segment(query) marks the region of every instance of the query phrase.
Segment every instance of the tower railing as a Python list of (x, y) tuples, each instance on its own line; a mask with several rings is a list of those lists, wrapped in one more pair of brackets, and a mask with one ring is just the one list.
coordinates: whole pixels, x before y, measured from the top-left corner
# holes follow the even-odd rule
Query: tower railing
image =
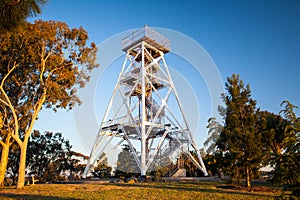
[(170, 47), (170, 40), (159, 33), (146, 25), (141, 28), (133, 32), (129, 36), (125, 37), (122, 41), (122, 50), (125, 51), (134, 45), (134, 44), (139, 42), (143, 40), (146, 41), (147, 38), (150, 42), (150, 43), (153, 42), (158, 45), (169, 51)]

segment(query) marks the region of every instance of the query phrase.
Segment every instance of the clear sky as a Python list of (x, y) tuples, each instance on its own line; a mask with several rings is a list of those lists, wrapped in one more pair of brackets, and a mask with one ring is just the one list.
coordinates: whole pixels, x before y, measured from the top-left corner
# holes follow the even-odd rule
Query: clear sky
[[(211, 57), (218, 69), (224, 82), (228, 76), (234, 73), (240, 74), (243, 81), (251, 86), (253, 99), (257, 100), (257, 105), (263, 110), (268, 110), (275, 113), (280, 111), (280, 103), (286, 99), (300, 107), (300, 1), (272, 0), (249, 1), (245, 0), (209, 1), (194, 0), (186, 1), (148, 0), (132, 1), (124, 0), (120, 1), (76, 0), (49, 0), (42, 10), (42, 14), (37, 17), (46, 20), (57, 20), (66, 22), (70, 27), (77, 27), (81, 26), (87, 30), (91, 41), (100, 44), (108, 38), (123, 31), (140, 27), (146, 24), (153, 27), (160, 27), (174, 30), (184, 34), (191, 38), (201, 45)], [(35, 128), (42, 130), (51, 130), (57, 132), (62, 132), (64, 136), (70, 140), (75, 149), (88, 155), (92, 144), (86, 146), (82, 140), (82, 136), (94, 139), (96, 132), (92, 135), (78, 132), (78, 121), (74, 120), (74, 112), (61, 111), (54, 113), (43, 110)], [(201, 116), (199, 126), (200, 133), (195, 133), (200, 147), (207, 134), (205, 127), (210, 114), (205, 108), (207, 91), (199, 91), (202, 87), (198, 86), (204, 83), (200, 76), (197, 81), (192, 80), (193, 71), (189, 68), (183, 73), (176, 65), (171, 56), (173, 71), (178, 71), (190, 84), (196, 94)], [(117, 60), (114, 67), (105, 72), (106, 76), (99, 83), (96, 90), (95, 98), (97, 103), (95, 107), (96, 116), (99, 124), (112, 91), (120, 68)], [(180, 65), (190, 65), (181, 60)], [(300, 115), (299, 109), (296, 114)]]

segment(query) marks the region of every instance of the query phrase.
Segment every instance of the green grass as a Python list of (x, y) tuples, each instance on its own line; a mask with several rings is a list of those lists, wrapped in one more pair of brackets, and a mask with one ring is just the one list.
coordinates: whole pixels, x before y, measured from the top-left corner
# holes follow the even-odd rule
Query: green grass
[(0, 188), (0, 199), (75, 199), (155, 199), (159, 200), (170, 199), (245, 199), (274, 199), (280, 195), (280, 191), (270, 192), (250, 192), (215, 188), (219, 183), (204, 182), (194, 183), (178, 183), (147, 183), (125, 184), (98, 184), (94, 183), (90, 184), (38, 184), (30, 186), (27, 186), (23, 189), (18, 190), (11, 187)]

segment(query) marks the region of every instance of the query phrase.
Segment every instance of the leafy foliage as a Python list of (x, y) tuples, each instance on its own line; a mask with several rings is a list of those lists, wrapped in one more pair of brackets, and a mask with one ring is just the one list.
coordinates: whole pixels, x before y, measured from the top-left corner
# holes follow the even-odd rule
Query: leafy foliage
[(269, 145), (272, 147), (278, 147), (276, 148), (272, 148), (270, 162), (274, 169), (273, 177), (272, 182), (278, 185), (294, 186), (300, 183), (300, 117), (297, 118), (294, 109), (297, 107), (287, 101), (283, 101), (281, 105), (285, 108), (279, 113), (283, 113), (284, 118), (283, 122), (285, 123), (281, 124), (280, 133), (276, 135), (277, 132), (271, 131), (271, 135), (275, 138), (271, 141), (275, 141), (275, 145)]
[(99, 160), (101, 160), (101, 162), (99, 162), (97, 166), (94, 168), (93, 175), (98, 178), (107, 178), (111, 176), (111, 173), (112, 167), (108, 165), (108, 161), (106, 156), (104, 152), (100, 157)]
[[(72, 172), (78, 164), (79, 160), (73, 157), (74, 153), (71, 149), (72, 147), (69, 141), (64, 139), (61, 133), (57, 133), (47, 132), (45, 134), (41, 134), (36, 130), (33, 136), (29, 141), (27, 152), (27, 170), (29, 175), (34, 175), (38, 178), (40, 182), (50, 182), (58, 180), (62, 172)], [(20, 150), (16, 144), (15, 149), (11, 153), (9, 157), (9, 164), (8, 168), (10, 173), (12, 177), (16, 177), (18, 172), (19, 162), (19, 158)]]
[(7, 94), (13, 104), (23, 108), (19, 115), (26, 114), (30, 114), (29, 110), (40, 100), (41, 95), (47, 91), (52, 91), (47, 94), (44, 104), (47, 108), (72, 108), (75, 104), (80, 102), (76, 94), (76, 84), (84, 88), (85, 82), (89, 80), (89, 73), (97, 64), (95, 63), (96, 53), (96, 46), (92, 42), (91, 47), (86, 47), (86, 41), (89, 37), (83, 28), (75, 29), (70, 29), (65, 23), (52, 21), (45, 22), (40, 20), (32, 24), (28, 23), (26, 26), (20, 27), (13, 33), (7, 33), (2, 35), (0, 40), (1, 54), (0, 60), (2, 67), (0, 73), (1, 79), (12, 70), (3, 87)]
[(127, 145), (123, 145), (123, 148), (121, 152), (119, 153), (117, 163), (117, 167), (115, 175), (118, 176), (122, 176), (129, 177), (135, 174), (140, 172), (139, 168), (136, 162), (129, 146)]
[(209, 117), (207, 128), (209, 129), (208, 132), (209, 137), (208, 137), (204, 143), (204, 147), (205, 145), (207, 148), (207, 153), (213, 153), (216, 149), (216, 144), (220, 136), (221, 132), (223, 128), (223, 126), (219, 123), (215, 117), (211, 117), (210, 119)]
[(12, 179), (12, 184), (16, 184), (18, 172), (19, 164), (20, 150), (19, 146), (15, 143), (13, 143), (10, 148), (10, 151), (8, 156), (7, 173), (4, 175), (9, 175)]
[(27, 166), (30, 171), (39, 177), (40, 181), (47, 182), (56, 180), (59, 177), (60, 173), (68, 170), (72, 169), (72, 166), (76, 164), (80, 160), (72, 159), (72, 153), (71, 149), (72, 147), (69, 141), (64, 139), (61, 133), (57, 133), (47, 132), (44, 134), (40, 134), (36, 131), (32, 138), (30, 140), (28, 145), (27, 156)]
[(36, 15), (41, 13), (41, 7), (48, 2), (46, 1), (48, 0), (0, 0), (0, 31), (6, 30), (11, 30), (17, 26), (25, 22), (25, 21), (27, 17), (36, 16)]
[(244, 177), (246, 178), (247, 186), (250, 187), (250, 181), (257, 173), (259, 165), (262, 159), (261, 142), (261, 135), (257, 127), (257, 122), (258, 120), (256, 108), (256, 102), (251, 97), (251, 92), (249, 84), (245, 87), (243, 82), (240, 80), (239, 75), (234, 74), (227, 79), (226, 88), (228, 94), (223, 94), (224, 101), (226, 106), (226, 112), (225, 123), (217, 143), (218, 150), (223, 154), (224, 163), (224, 167), (233, 179), (237, 179), (238, 180)]
[(285, 132), (285, 128), (288, 122), (283, 118), (279, 115), (274, 114), (267, 111), (260, 111), (259, 114), (259, 120), (260, 124), (259, 125), (263, 136), (262, 139), (266, 152), (265, 153), (270, 155), (267, 156), (273, 156), (270, 154), (275, 153), (281, 154), (286, 144), (285, 145), (285, 140), (286, 136), (284, 132)]
[[(89, 48), (87, 45), (88, 36), (86, 31), (82, 27), (70, 29), (65, 23), (52, 21), (45, 22), (40, 20), (33, 24), (27, 23), (22, 26), (17, 27), (15, 31), (2, 33), (0, 39), (0, 103), (7, 111), (9, 116), (11, 116), (9, 124), (13, 130), (9, 133), (20, 147), (21, 153), (19, 175), (20, 181), (20, 187), (23, 187), (26, 155), (26, 149), (28, 140), (39, 112), (43, 108), (50, 108), (55, 111), (60, 108), (68, 109), (72, 109), (74, 105), (80, 104), (80, 100), (77, 95), (77, 88), (85, 85), (93, 68), (97, 67), (96, 60), (96, 56), (97, 48), (93, 42)], [(24, 132), (24, 137), (20, 138), (20, 132)]]
[[(251, 99), (251, 91), (249, 85), (244, 88), (244, 83), (240, 80), (238, 75), (233, 75), (227, 79), (226, 87), (227, 93), (222, 95), (226, 105), (226, 109), (218, 109), (225, 122), (223, 128), (215, 118), (210, 118), (208, 122), (209, 133), (210, 137), (206, 140), (205, 145), (209, 145), (208, 152), (214, 151), (214, 155), (207, 155), (212, 158), (205, 164), (210, 168), (223, 167), (232, 178), (238, 180), (245, 177), (249, 188), (251, 178), (258, 176), (258, 169), (263, 166), (270, 165), (274, 168), (273, 175), (271, 181), (277, 185), (296, 186), (300, 181), (300, 156), (299, 152), (300, 148), (299, 138), (300, 126), (300, 118), (296, 116), (294, 109), (299, 108), (288, 101), (283, 101), (281, 105), (285, 106), (279, 114), (274, 114), (267, 111), (261, 111), (256, 108), (256, 102)], [(211, 159), (218, 161), (215, 164)], [(225, 110), (227, 115), (223, 115)], [(217, 149), (214, 148), (216, 143)]]

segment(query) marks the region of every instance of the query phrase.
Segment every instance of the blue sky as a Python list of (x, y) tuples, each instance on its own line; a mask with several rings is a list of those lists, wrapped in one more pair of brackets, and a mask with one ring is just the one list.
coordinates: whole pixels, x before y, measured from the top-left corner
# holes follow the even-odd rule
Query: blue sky
[[(228, 76), (234, 73), (240, 74), (243, 81), (251, 86), (253, 99), (257, 100), (257, 105), (263, 110), (268, 110), (275, 113), (280, 111), (280, 102), (286, 99), (296, 105), (300, 106), (300, 10), (300, 1), (279, 1), (275, 0), (245, 1), (203, 1), (199, 0), (193, 1), (168, 1), (164, 0), (132, 1), (53, 0), (49, 0), (48, 4), (43, 7), (42, 14), (31, 20), (38, 18), (45, 20), (57, 20), (66, 22), (70, 27), (77, 27), (81, 26), (87, 30), (91, 41), (99, 44), (114, 35), (127, 30), (141, 27), (145, 24), (151, 26), (171, 29), (187, 35), (201, 45), (208, 53), (216, 65), (224, 82)], [(63, 133), (65, 137), (69, 139), (73, 145), (75, 150), (88, 154), (91, 147), (84, 146), (77, 132), (76, 123), (72, 112), (61, 111), (54, 113), (43, 110), (35, 127), (41, 130), (50, 130)], [(95, 114), (98, 120), (102, 120), (101, 112), (106, 106), (110, 96), (109, 92), (114, 86), (117, 74), (120, 68), (115, 68), (106, 77), (108, 81), (97, 86), (96, 102), (98, 102), (95, 108), (101, 110)], [(187, 79), (197, 94), (198, 101), (204, 104), (207, 97), (207, 91), (199, 91), (204, 83), (199, 76), (196, 81), (192, 81), (193, 73), (191, 69), (184, 72), (175, 67), (176, 62), (172, 62), (172, 66)], [(209, 115), (205, 109), (205, 105), (200, 105), (200, 112), (204, 112), (200, 121), (199, 129), (202, 135), (198, 142), (201, 147), (207, 133), (205, 127)], [(182, 65), (189, 65), (184, 61), (177, 61)], [(115, 65), (120, 67), (116, 60)], [(86, 137), (94, 138), (95, 135)], [(299, 109), (296, 114), (300, 115)]]

